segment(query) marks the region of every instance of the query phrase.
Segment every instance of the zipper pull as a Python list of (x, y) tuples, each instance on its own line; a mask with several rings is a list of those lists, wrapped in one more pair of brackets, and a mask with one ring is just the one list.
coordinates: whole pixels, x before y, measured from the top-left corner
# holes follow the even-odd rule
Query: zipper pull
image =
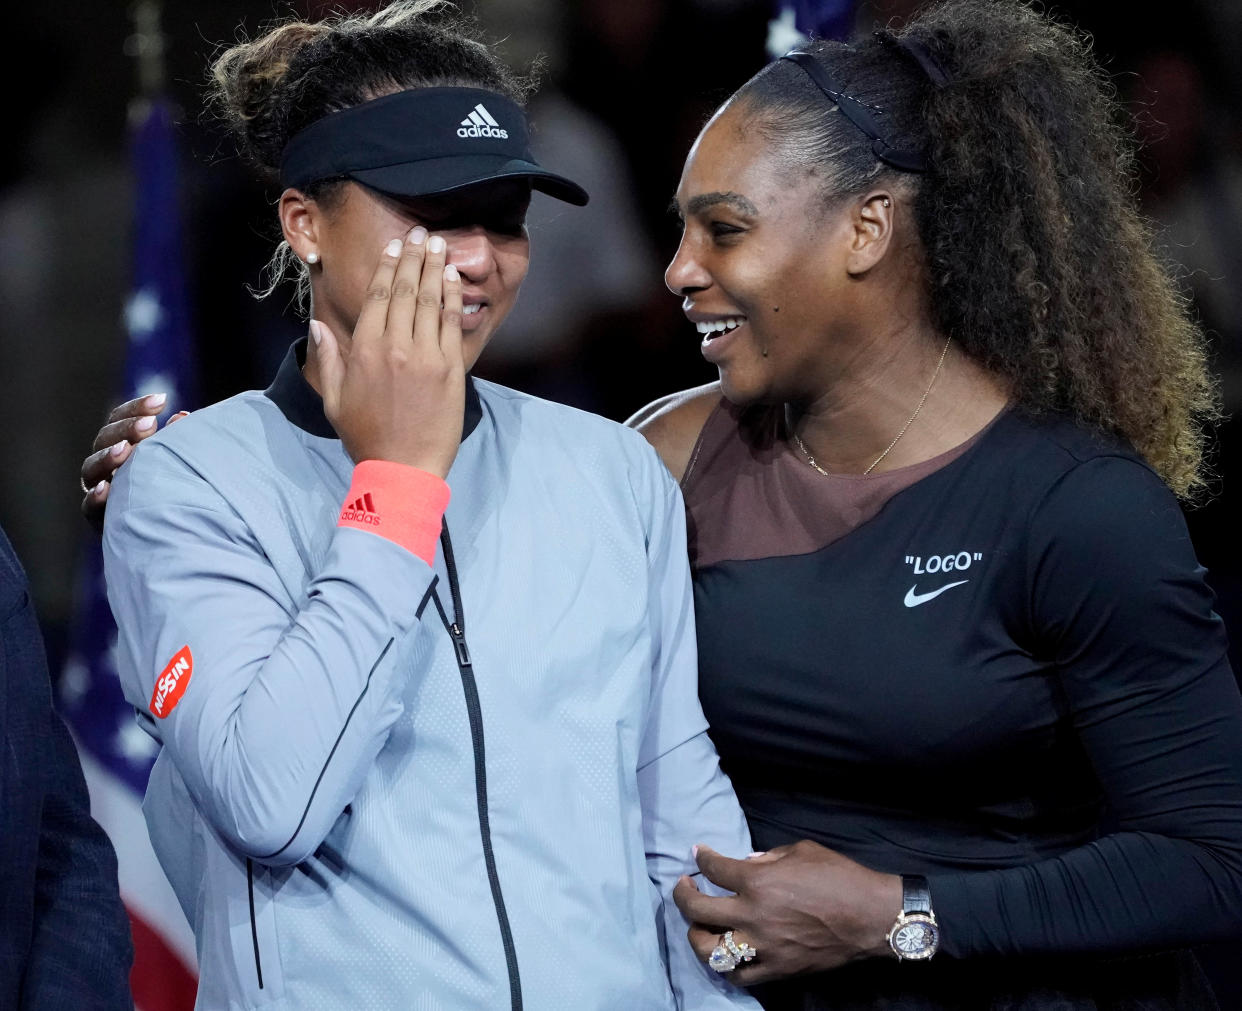
[(468, 667), (473, 665), (464, 635), (457, 623), (453, 623), (449, 629), (454, 645), (459, 665), (463, 667)]

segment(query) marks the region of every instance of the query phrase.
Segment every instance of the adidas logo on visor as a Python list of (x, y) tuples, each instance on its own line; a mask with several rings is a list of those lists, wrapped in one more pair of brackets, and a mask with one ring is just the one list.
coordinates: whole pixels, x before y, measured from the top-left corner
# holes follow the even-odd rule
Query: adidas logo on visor
[(463, 138), (476, 137), (493, 137), (503, 139), (507, 139), (509, 135), (507, 131), (501, 127), (497, 121), (480, 102), (470, 113), (467, 118), (463, 120), (457, 132), (458, 136)]

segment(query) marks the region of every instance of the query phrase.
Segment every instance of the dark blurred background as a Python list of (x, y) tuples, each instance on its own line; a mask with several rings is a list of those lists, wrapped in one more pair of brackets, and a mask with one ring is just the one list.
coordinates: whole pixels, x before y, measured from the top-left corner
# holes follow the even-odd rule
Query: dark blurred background
[[(676, 247), (676, 225), (667, 210), (685, 151), (714, 105), (764, 63), (771, 0), (462, 0), (517, 67), (542, 57), (544, 82), (531, 108), (542, 160), (586, 184), (594, 199), (584, 211), (537, 198), (531, 214), (532, 270), (516, 310), (479, 365), (479, 375), (621, 420), (656, 396), (715, 378), (660, 274)], [(85, 525), (78, 516), (77, 466), (121, 385), (133, 198), (126, 144), (127, 106), (137, 90), (132, 21), (121, 0), (62, 0), (50, 14), (29, 3), (7, 9), (10, 56), (0, 63), (11, 139), (0, 148), (0, 369), (9, 469), (0, 491), (0, 518), (29, 570), (53, 665), (63, 655)], [(1242, 1), (1192, 0), (1154, 5), (1078, 0), (1048, 6), (1089, 32), (1134, 120), (1142, 146), (1141, 199), (1211, 338), (1228, 410), (1236, 415), (1242, 399)], [(315, 16), (360, 3), (274, 5), (266, 0), (169, 0), (162, 12), (168, 92), (177, 105), (183, 158), (186, 249), (202, 404), (266, 384), (288, 343), (303, 330), (283, 291), (260, 303), (250, 297), (275, 242), (274, 193), (255, 186), (218, 128), (203, 119), (201, 98), (207, 63), (216, 46), (290, 12)], [(1242, 429), (1231, 419), (1218, 432), (1216, 499), (1187, 514), (1193, 537), (1229, 627), (1242, 629), (1242, 576), (1228, 518), (1242, 500)], [(867, 0), (853, 11), (863, 28), (899, 19), (918, 6), (909, 0)], [(1233, 989), (1224, 1007), (1242, 1007), (1242, 990)]]

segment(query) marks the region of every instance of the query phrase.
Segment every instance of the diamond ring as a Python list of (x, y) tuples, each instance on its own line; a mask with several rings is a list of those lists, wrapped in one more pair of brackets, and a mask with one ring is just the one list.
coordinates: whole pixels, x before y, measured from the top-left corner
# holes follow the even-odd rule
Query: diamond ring
[(708, 964), (714, 971), (723, 974), (733, 971), (739, 964), (750, 961), (756, 957), (757, 951), (754, 947), (745, 942), (738, 943), (734, 939), (732, 930), (728, 930), (723, 935), (720, 943), (714, 948), (709, 957)]

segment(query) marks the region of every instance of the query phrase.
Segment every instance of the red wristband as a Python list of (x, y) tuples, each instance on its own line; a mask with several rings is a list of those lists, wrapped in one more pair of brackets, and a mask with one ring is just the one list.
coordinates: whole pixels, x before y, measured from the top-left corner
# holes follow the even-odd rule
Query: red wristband
[(354, 467), (352, 483), (338, 521), (338, 526), (363, 530), (376, 534), (402, 546), (428, 563), (433, 564), (443, 516), (450, 499), (450, 489), (446, 482), (434, 474), (406, 465), (384, 460), (364, 460)]

